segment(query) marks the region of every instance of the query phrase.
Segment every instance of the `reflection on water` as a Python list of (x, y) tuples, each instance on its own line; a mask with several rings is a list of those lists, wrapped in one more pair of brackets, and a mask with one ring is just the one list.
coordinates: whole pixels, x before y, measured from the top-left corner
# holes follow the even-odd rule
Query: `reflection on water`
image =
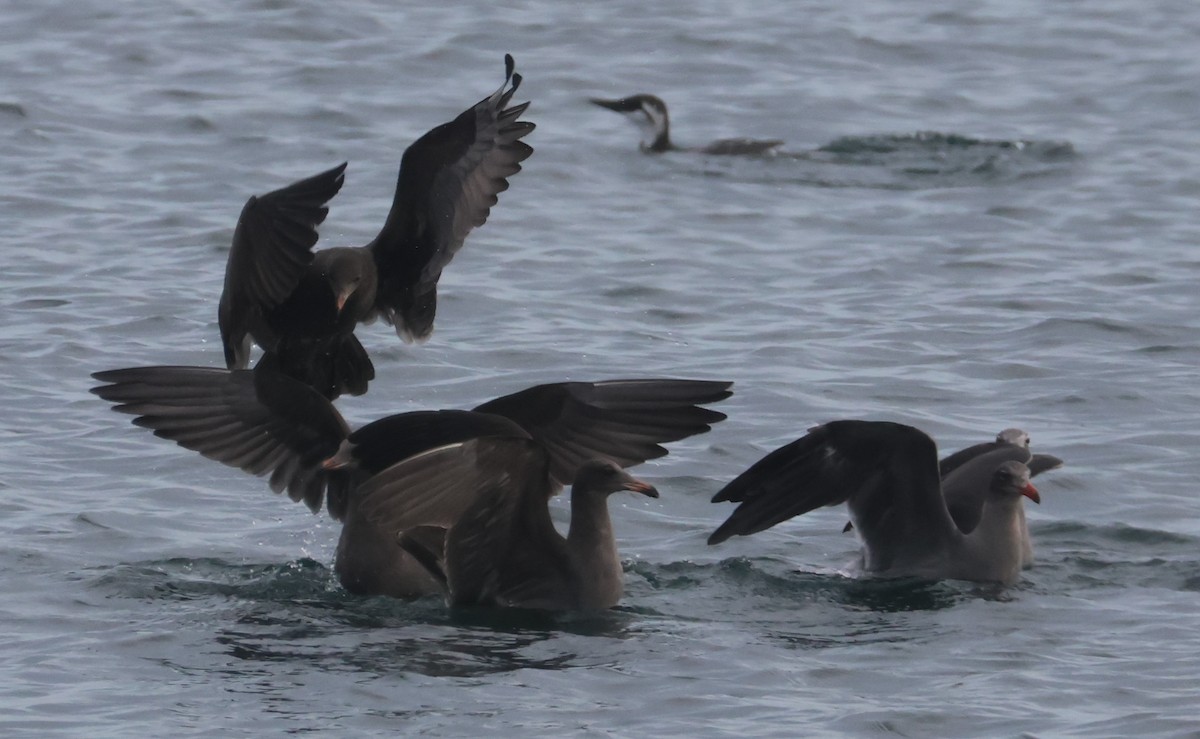
[(896, 134), (845, 136), (819, 147), (815, 151), (837, 156), (839, 161), (869, 164), (884, 164), (889, 160), (885, 157), (902, 155), (927, 159), (931, 163), (947, 160), (966, 152), (985, 155), (1008, 152), (1032, 161), (1046, 162), (1071, 160), (1076, 157), (1075, 148), (1067, 141), (992, 140), (975, 138), (958, 134), (928, 131), (909, 134)]
[[(626, 639), (636, 618), (621, 610), (579, 613), (554, 613), (534, 610), (477, 608), (449, 610), (436, 596), (407, 601), (383, 597), (357, 597), (340, 590), (330, 569), (308, 558), (277, 565), (232, 564), (214, 558), (175, 559), (129, 564), (103, 569), (91, 579), (91, 586), (113, 597), (134, 598), (160, 604), (161, 611), (169, 613), (185, 600), (190, 617), (213, 626), (215, 642), (238, 663), (307, 663), (333, 669), (377, 674), (416, 673), (433, 677), (469, 677), (527, 669), (563, 669), (587, 665), (579, 655), (561, 646), (576, 638)], [(230, 663), (224, 670), (241, 675), (248, 667)]]
[(813, 150), (777, 152), (768, 157), (753, 158), (715, 157), (694, 158), (705, 176), (733, 179), (737, 181), (837, 188), (866, 188), (890, 190), (915, 190), (950, 187), (967, 187), (1025, 180), (1068, 173), (1079, 158), (1074, 147), (1067, 141), (987, 140), (950, 133), (923, 132), (912, 134), (845, 136)]
[[(323, 620), (326, 613), (310, 613), (306, 623), (298, 625), (292, 621), (298, 614), (283, 613), (274, 615), (243, 615), (238, 626), (221, 630), (214, 638), (236, 660), (249, 663), (275, 662), (303, 663), (328, 669), (375, 674), (415, 673), (431, 677), (475, 677), (524, 669), (562, 669), (578, 666), (576, 654), (556, 652), (551, 646), (558, 636), (555, 631), (474, 629), (457, 627), (431, 620), (416, 621), (411, 625), (381, 624), (369, 629), (357, 628), (348, 633), (344, 625)], [(233, 666), (235, 672), (253, 666)]]
[(866, 577), (859, 579), (845, 577), (843, 587), (835, 595), (835, 600), (845, 606), (856, 609), (885, 612), (929, 611), (953, 607), (968, 597), (995, 596), (1004, 589), (987, 586), (972, 588), (972, 592), (966, 592), (955, 584), (908, 578), (891, 578)]

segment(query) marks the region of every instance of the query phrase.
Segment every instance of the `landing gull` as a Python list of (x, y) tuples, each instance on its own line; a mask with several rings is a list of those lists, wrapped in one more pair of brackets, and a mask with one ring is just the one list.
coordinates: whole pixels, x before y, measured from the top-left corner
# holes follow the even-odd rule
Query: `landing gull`
[(361, 395), (374, 375), (374, 365), (354, 333), (357, 324), (381, 317), (406, 341), (426, 339), (433, 329), (439, 277), (474, 227), (481, 226), (533, 148), (520, 140), (534, 129), (534, 123), (518, 120), (529, 104), (508, 106), (521, 81), (511, 56), (505, 56), (506, 78), (498, 90), (452, 120), (425, 133), (403, 153), (392, 207), (379, 234), (366, 246), (311, 250), (318, 240), (317, 229), (328, 213), (328, 203), (343, 186), (346, 163), (247, 201), (240, 215), (228, 259), (218, 315), (227, 368), (247, 368), (252, 342), (259, 344), (278, 370), (301, 380), (332, 400), (342, 393)]

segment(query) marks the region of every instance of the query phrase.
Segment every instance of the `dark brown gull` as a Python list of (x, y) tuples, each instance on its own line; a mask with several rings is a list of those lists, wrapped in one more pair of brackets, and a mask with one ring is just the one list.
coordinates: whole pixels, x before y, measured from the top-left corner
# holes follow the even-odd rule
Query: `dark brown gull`
[(608, 495), (623, 490), (658, 498), (655, 487), (636, 479), (611, 460), (592, 459), (579, 464), (570, 493), (571, 516), (568, 534), (562, 537), (551, 520), (547, 502), (561, 487), (551, 472), (551, 460), (544, 447), (532, 440), (513, 437), (481, 437), (428, 451), (401, 461), (371, 478), (360, 488), (362, 508), (367, 518), (383, 530), (405, 531), (436, 526), (445, 530), (444, 540), (431, 546), (403, 537), (403, 545), (444, 584), (449, 606), (493, 606), (564, 610), (607, 609), (617, 604), (623, 593), (623, 574), (607, 503)]
[(1010, 460), (980, 467), (990, 469), (976, 526), (968, 534), (961, 531), (951, 516), (944, 495), (935, 442), (922, 431), (895, 422), (834, 421), (811, 429), (805, 436), (768, 454), (723, 488), (712, 500), (738, 502), (738, 508), (708, 539), (714, 545), (736, 535), (749, 535), (822, 506), (847, 503), (853, 523), (863, 543), (862, 564), (865, 571), (884, 575), (1013, 583), (1019, 578), (1023, 563), (1021, 497), (1041, 502), (1029, 479), (1030, 469), (1020, 461)]
[(249, 200), (240, 214), (229, 255), (218, 315), (227, 368), (247, 368), (253, 341), (263, 348), (277, 369), (310, 385), (332, 400), (342, 393), (363, 394), (375, 370), (354, 331), (357, 324), (381, 317), (406, 341), (426, 339), (433, 329), (439, 277), (472, 229), (481, 225), (533, 148), (520, 140), (535, 128), (533, 123), (518, 120), (529, 103), (508, 106), (521, 81), (511, 56), (505, 56), (506, 78), (498, 90), (451, 121), (426, 132), (403, 153), (392, 206), (380, 233), (366, 246), (312, 250), (318, 238), (316, 229), (329, 213), (327, 204), (342, 187), (346, 164)]
[[(415, 411), (385, 417), (352, 431), (331, 403), (310, 387), (261, 364), (254, 370), (159, 366), (112, 370), (93, 374), (102, 384), (91, 391), (115, 405), (113, 409), (136, 416), (133, 423), (221, 463), (261, 476), (269, 475), (271, 488), (343, 522), (335, 565), (341, 583), (349, 592), (404, 597), (441, 591), (441, 584), (398, 546), (398, 531), (381, 528), (362, 514), (359, 489), (367, 480), (409, 457), (434, 448), (487, 436), (531, 441), (544, 454), (554, 488), (570, 483), (590, 459), (603, 458), (625, 467), (667, 454), (662, 444), (708, 431), (724, 414), (700, 406), (728, 398), (730, 382), (654, 379), (559, 383), (537, 386), (492, 400), (472, 410)], [(408, 538), (428, 542), (442, 535), (442, 528), (413, 531)]]

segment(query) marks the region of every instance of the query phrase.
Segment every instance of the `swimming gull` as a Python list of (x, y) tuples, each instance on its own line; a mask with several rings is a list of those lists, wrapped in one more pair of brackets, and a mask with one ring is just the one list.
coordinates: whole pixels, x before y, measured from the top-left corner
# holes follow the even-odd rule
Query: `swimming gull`
[(819, 507), (847, 503), (855, 527), (863, 541), (862, 564), (865, 571), (892, 576), (910, 575), (933, 579), (959, 579), (1010, 584), (1019, 579), (1023, 561), (1021, 519), (1021, 496), (1040, 502), (1038, 493), (1029, 480), (1030, 470), (1024, 463), (1011, 459), (992, 464), (977, 455), (960, 466), (974, 478), (978, 470), (987, 470), (977, 523), (969, 533), (962, 532), (950, 516), (934, 441), (918, 429), (897, 423), (844, 420), (816, 426), (803, 437), (768, 454), (719, 491), (712, 501), (731, 501), (741, 504), (709, 538), (709, 544), (718, 544), (732, 536), (752, 534)]
[[(969, 533), (977, 526), (995, 468), (1007, 461), (1017, 461), (1027, 465), (1031, 477), (1062, 466), (1064, 461), (1052, 455), (1030, 452), (1030, 434), (1018, 428), (1009, 428), (1000, 432), (992, 442), (973, 445), (948, 456), (939, 462), (939, 473), (942, 479), (942, 492), (950, 514), (956, 525), (964, 534)], [(1025, 568), (1032, 566), (1034, 555), (1023, 505), (1019, 514), (1022, 543), (1022, 561)], [(842, 531), (851, 531), (854, 525), (848, 522)]]
[(579, 464), (570, 493), (571, 518), (567, 535), (562, 537), (551, 520), (547, 502), (559, 489), (546, 448), (531, 439), (492, 436), (440, 447), (404, 460), (371, 478), (360, 488), (362, 509), (369, 520), (385, 530), (406, 532), (419, 527), (445, 527), (446, 533), (440, 549), (402, 538), (402, 544), (444, 584), (449, 606), (494, 606), (563, 610), (604, 609), (617, 605), (623, 593), (623, 574), (607, 503), (610, 494), (623, 490), (658, 498), (656, 488), (633, 477), (610, 459), (591, 459)]

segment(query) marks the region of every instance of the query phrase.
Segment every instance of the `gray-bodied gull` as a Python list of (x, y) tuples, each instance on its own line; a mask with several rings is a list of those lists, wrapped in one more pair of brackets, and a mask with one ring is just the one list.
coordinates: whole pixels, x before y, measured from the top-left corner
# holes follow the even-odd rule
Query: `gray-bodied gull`
[[(963, 534), (971, 533), (978, 524), (991, 479), (996, 467), (1007, 461), (1021, 462), (1029, 468), (1031, 478), (1063, 465), (1063, 461), (1052, 455), (1030, 452), (1030, 435), (1019, 428), (1009, 428), (1000, 432), (992, 442), (973, 445), (948, 456), (939, 462), (939, 471), (942, 478), (942, 492), (952, 519)], [(1023, 566), (1027, 568), (1033, 564), (1033, 549), (1023, 505), (1020, 512), (1020, 524), (1022, 535)], [(843, 530), (848, 531), (854, 527), (848, 522)]]
[[(731, 516), (708, 538), (715, 545), (735, 535), (749, 535), (822, 506), (846, 503), (863, 546), (863, 570), (883, 575), (1012, 583), (1018, 580), (1024, 562), (1022, 496), (1040, 503), (1038, 492), (1030, 482), (1030, 468), (1018, 459), (990, 459), (987, 452), (963, 455), (943, 481), (934, 440), (916, 428), (896, 423), (844, 420), (813, 427), (805, 436), (768, 454), (723, 488), (712, 500), (740, 503)], [(971, 497), (979, 500), (977, 521), (968, 533), (961, 530), (951, 515), (944, 492), (970, 480)]]

